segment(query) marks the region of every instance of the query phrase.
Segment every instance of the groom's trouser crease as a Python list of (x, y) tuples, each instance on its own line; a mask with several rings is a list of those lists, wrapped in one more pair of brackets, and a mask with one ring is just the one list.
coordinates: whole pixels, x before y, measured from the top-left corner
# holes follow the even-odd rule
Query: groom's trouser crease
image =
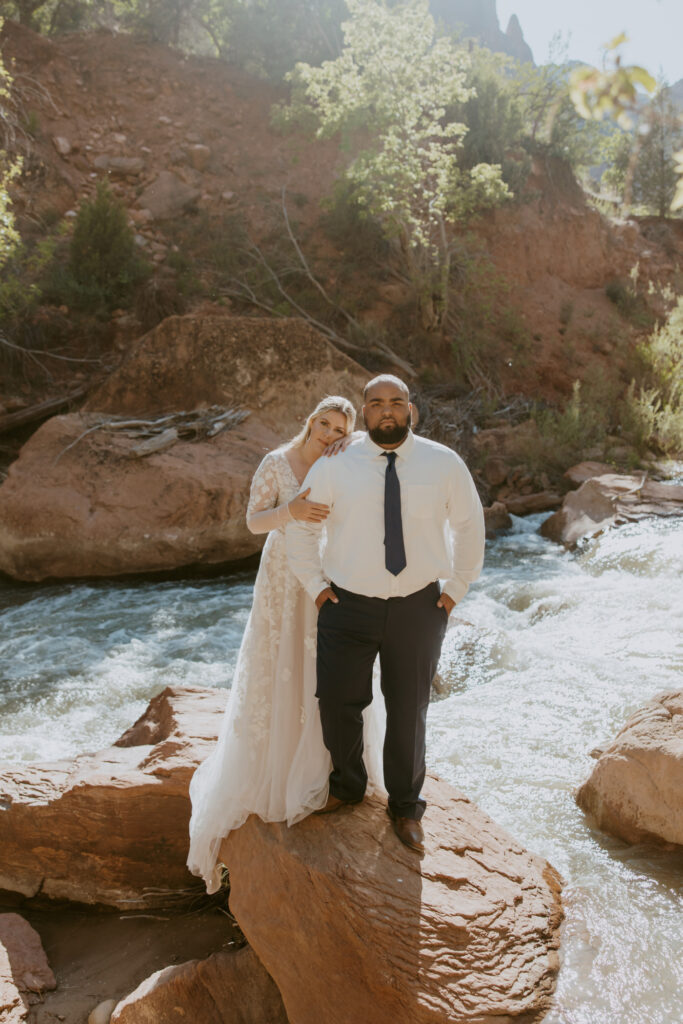
[(333, 769), (330, 778), (330, 794), (351, 802), (362, 799), (368, 778), (363, 762), (362, 711), (372, 701), (372, 670), (375, 658), (379, 654), (387, 716), (387, 728), (384, 747), (384, 771), (390, 809), (395, 816), (420, 819), (426, 804), (420, 795), (425, 773), (426, 718), (432, 679), (436, 671), (448, 619), (445, 610), (437, 607), (439, 584), (433, 583), (411, 595), (386, 599), (365, 597), (332, 585), (340, 604), (326, 601), (319, 612), (317, 686), (324, 741), (332, 757)]

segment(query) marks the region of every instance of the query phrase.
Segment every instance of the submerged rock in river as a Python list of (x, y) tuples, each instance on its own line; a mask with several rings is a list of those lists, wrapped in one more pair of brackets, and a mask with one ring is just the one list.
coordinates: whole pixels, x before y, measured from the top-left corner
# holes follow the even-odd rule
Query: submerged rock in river
[(0, 775), (0, 888), (30, 896), (38, 894), (86, 903), (100, 903), (124, 909), (161, 905), (173, 901), (177, 891), (197, 884), (186, 868), (190, 811), (189, 781), (197, 765), (207, 756), (217, 736), (227, 697), (227, 691), (196, 687), (169, 687), (151, 701), (143, 716), (111, 747), (93, 754), (83, 754), (72, 761), (5, 766)]
[(423, 859), (400, 844), (378, 798), (368, 798), (360, 805), (330, 815), (309, 817), (290, 829), (285, 824), (266, 824), (254, 816), (224, 841), (220, 856), (229, 869), (231, 884), (230, 906), (252, 947), (279, 987), (290, 1024), (343, 1024), (371, 1021), (375, 1024), (433, 1024), (540, 1019), (554, 991), (561, 917), (560, 878), (545, 860), (526, 851), (461, 793), (431, 777), (424, 788), (428, 806), (425, 816), (426, 853)]
[(650, 839), (683, 846), (683, 690), (659, 695), (630, 717), (610, 746), (601, 752), (589, 778), (577, 791), (576, 800), (579, 806), (595, 820), (599, 828), (612, 835), (632, 843)]
[[(81, 413), (53, 417), (27, 441), (0, 488), (0, 570), (19, 580), (120, 575), (234, 561), (258, 552), (265, 538), (249, 533), (244, 518), (252, 475), (264, 454), (298, 431), (304, 419), (325, 393), (340, 393), (358, 405), (367, 372), (328, 343), (326, 339), (303, 321), (211, 316), (170, 317), (139, 341), (121, 367), (100, 386)], [(213, 406), (249, 412), (248, 418), (231, 429), (199, 440), (181, 439), (163, 449), (139, 458), (140, 439), (98, 425), (108, 418), (149, 419)]]

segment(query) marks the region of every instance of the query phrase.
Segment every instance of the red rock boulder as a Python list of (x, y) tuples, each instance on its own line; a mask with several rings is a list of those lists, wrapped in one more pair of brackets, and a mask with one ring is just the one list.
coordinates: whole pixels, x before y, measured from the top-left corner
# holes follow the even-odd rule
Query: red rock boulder
[[(325, 394), (340, 393), (359, 406), (367, 371), (332, 347), (325, 338), (302, 321), (212, 316), (170, 317), (139, 341), (122, 366), (90, 397), (84, 412), (51, 418), (27, 441), (0, 488), (0, 570), (21, 581), (141, 573), (192, 565), (224, 563), (244, 558), (260, 550), (264, 537), (251, 535), (246, 526), (245, 513), (252, 474), (265, 453), (296, 433), (306, 417)], [(146, 420), (215, 406), (249, 413), (246, 419), (231, 429), (195, 441), (181, 438), (163, 449), (138, 458), (140, 439), (102, 425), (107, 419)]]
[(630, 717), (609, 747), (601, 753), (588, 780), (577, 790), (576, 799), (579, 806), (594, 819), (599, 828), (612, 835), (631, 843), (649, 840), (683, 846), (683, 691), (660, 694)]
[(196, 766), (207, 756), (217, 736), (228, 692), (209, 688), (169, 687), (152, 700), (144, 714), (113, 746), (95, 754), (82, 754), (73, 761), (4, 766), (0, 776), (0, 888), (32, 896), (37, 894), (87, 903), (100, 903), (125, 909), (161, 905), (178, 890), (198, 884), (186, 867), (190, 810), (189, 783)]
[(156, 972), (116, 1006), (111, 1017), (111, 1024), (160, 1024), (177, 1020), (201, 1024), (288, 1024), (281, 997), (275, 984), (250, 948), (245, 947), (238, 951), (216, 953), (203, 960), (194, 960)]
[(48, 962), (39, 936), (29, 923), (19, 915), (14, 913), (0, 914), (0, 1021), (4, 1024), (21, 1024), (27, 1020), (31, 1004), (39, 1001), (43, 992), (56, 988), (56, 980)]
[(680, 515), (683, 511), (683, 486), (647, 480), (647, 474), (630, 475), (606, 474), (586, 479), (576, 490), (567, 494), (560, 509), (542, 523), (541, 532), (547, 538), (571, 547), (584, 537), (594, 536), (613, 526), (649, 516), (661, 516)]
[(265, 824), (254, 816), (224, 841), (220, 855), (231, 873), (231, 908), (255, 952), (280, 989), (290, 1024), (437, 1024), (538, 1019), (549, 1004), (558, 967), (559, 924), (561, 920), (560, 879), (549, 863), (525, 850), (460, 793), (438, 780), (429, 778), (425, 790), (428, 806), (425, 817), (426, 853), (423, 859), (399, 843), (378, 797), (328, 816), (311, 816), (290, 829), (280, 824)]

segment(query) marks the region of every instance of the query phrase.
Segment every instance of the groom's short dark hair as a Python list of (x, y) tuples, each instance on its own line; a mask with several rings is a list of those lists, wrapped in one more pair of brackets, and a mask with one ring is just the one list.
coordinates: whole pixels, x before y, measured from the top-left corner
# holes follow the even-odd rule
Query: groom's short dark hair
[(382, 374), (373, 378), (365, 385), (363, 395), (363, 400), (366, 400), (369, 389), (375, 385), (382, 383), (390, 383), (396, 385), (405, 395), (409, 401), (410, 396), (408, 386), (399, 378), (392, 374)]

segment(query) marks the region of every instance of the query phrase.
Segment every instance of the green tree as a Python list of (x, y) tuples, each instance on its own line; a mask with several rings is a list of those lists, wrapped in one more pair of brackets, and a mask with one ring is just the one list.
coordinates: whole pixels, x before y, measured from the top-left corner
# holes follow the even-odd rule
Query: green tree
[(600, 150), (600, 160), (606, 165), (601, 177), (601, 188), (622, 200), (629, 166), (634, 144), (634, 138), (633, 133), (615, 125), (612, 130), (605, 135)]
[(678, 177), (674, 159), (676, 151), (683, 143), (683, 123), (676, 104), (672, 100), (666, 86), (659, 89), (650, 103), (638, 110), (638, 125), (633, 131), (616, 128), (606, 141), (603, 150), (603, 158), (609, 163), (601, 179), (604, 185), (615, 192), (626, 207), (633, 205), (642, 206), (664, 218), (670, 213), (675, 194)]
[(599, 126), (583, 119), (576, 110), (569, 95), (568, 84), (571, 72), (563, 51), (558, 41), (551, 52), (551, 60), (546, 64), (536, 67), (530, 64), (520, 66), (515, 81), (523, 124), (523, 140), (525, 148), (530, 152), (566, 160), (576, 173), (594, 163), (602, 138)]
[(528, 159), (520, 158), (520, 148), (523, 137), (524, 121), (522, 105), (516, 75), (516, 64), (511, 58), (482, 47), (472, 46), (469, 51), (471, 64), (467, 72), (466, 84), (471, 91), (469, 99), (446, 112), (449, 119), (462, 122), (468, 127), (458, 151), (459, 163), (463, 168), (470, 169), (481, 163), (501, 165), (502, 177), (513, 191), (522, 184)]
[(346, 0), (247, 0), (233, 0), (228, 24), (224, 27), (220, 52), (227, 59), (244, 67), (251, 72), (273, 80), (280, 80), (299, 62), (318, 64), (323, 60), (338, 57), (342, 44), (341, 24), (348, 15)]
[(642, 125), (642, 140), (638, 151), (632, 183), (632, 197), (634, 201), (650, 207), (662, 218), (670, 212), (676, 190), (677, 176), (673, 155), (683, 144), (683, 122), (676, 106), (666, 88), (661, 88), (654, 97)]
[(69, 246), (68, 263), (63, 274), (56, 273), (52, 286), (55, 298), (81, 309), (96, 312), (106, 312), (127, 299), (132, 289), (147, 273), (148, 269), (137, 254), (133, 233), (128, 224), (125, 207), (112, 195), (106, 183), (100, 182), (94, 199), (83, 202), (79, 208)]
[(430, 329), (440, 324), (447, 311), (451, 253), (448, 225), (463, 221), (475, 210), (510, 195), (498, 165), (481, 162), (468, 170), (459, 166), (456, 152), (467, 130), (465, 124), (446, 118), (446, 109), (467, 101), (471, 93), (465, 83), (469, 57), (447, 37), (437, 38), (426, 0), (411, 0), (390, 6), (383, 0), (348, 0), (350, 19), (343, 24), (344, 45), (340, 56), (317, 67), (300, 63), (289, 77), (295, 86), (290, 106), (282, 112), (286, 121), (312, 115), (319, 139), (340, 134), (354, 145), (356, 154), (344, 172), (361, 207), (380, 223), (387, 237), (396, 243), (417, 297), (424, 327)]
[[(97, 13), (104, 10), (107, 0), (6, 0), (3, 5), (6, 16), (36, 31), (46, 34), (53, 34), (60, 31), (71, 31), (88, 26)], [(121, 3), (125, 0), (115, 0)]]
[[(20, 173), (21, 163), (19, 159), (13, 159), (6, 149), (6, 133), (2, 132), (2, 146), (0, 150), (0, 269), (4, 264), (19, 240), (11, 207), (11, 200), (8, 193), (9, 183)], [(11, 78), (5, 68), (0, 52), (0, 122), (3, 126), (9, 123), (7, 112), (7, 102), (10, 97)], [(3, 23), (0, 18), (0, 31)]]
[(319, 62), (337, 55), (341, 45), (341, 23), (348, 13), (345, 0), (4, 0), (3, 8), (8, 16), (37, 31), (49, 35), (102, 25), (144, 34), (148, 38), (190, 51), (206, 51), (208, 42), (218, 55), (261, 76), (280, 81), (297, 61)]

